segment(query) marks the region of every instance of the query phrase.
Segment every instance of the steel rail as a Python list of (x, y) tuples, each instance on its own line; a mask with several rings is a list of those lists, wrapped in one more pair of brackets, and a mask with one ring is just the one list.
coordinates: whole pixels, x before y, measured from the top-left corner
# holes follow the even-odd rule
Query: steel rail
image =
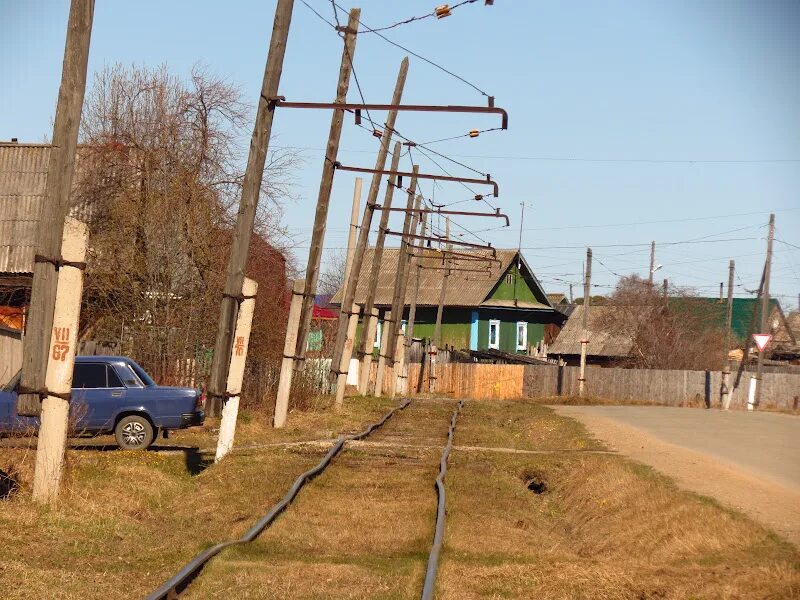
[(448, 440), (440, 459), (440, 469), (436, 481), (437, 496), (438, 498), (436, 523), (433, 541), (429, 556), (424, 584), (421, 596), (422, 600), (431, 600), (434, 596), (438, 565), (443, 543), (444, 535), (446, 499), (444, 481), (447, 470), (447, 461), (453, 446), (453, 440), (456, 423), (464, 402), (460, 400), (452, 416), (448, 433)]
[(199, 573), (203, 566), (223, 550), (232, 546), (252, 542), (282, 514), (305, 485), (324, 471), (331, 462), (342, 450), (346, 442), (366, 438), (375, 430), (381, 427), (397, 412), (404, 409), (410, 404), (412, 400), (406, 399), (403, 403), (391, 410), (378, 421), (370, 425), (364, 430), (358, 433), (346, 436), (341, 436), (316, 466), (298, 476), (284, 497), (273, 506), (266, 515), (258, 521), (239, 539), (220, 543), (203, 551), (197, 555), (179, 571), (146, 597), (147, 600), (170, 600), (177, 597)]

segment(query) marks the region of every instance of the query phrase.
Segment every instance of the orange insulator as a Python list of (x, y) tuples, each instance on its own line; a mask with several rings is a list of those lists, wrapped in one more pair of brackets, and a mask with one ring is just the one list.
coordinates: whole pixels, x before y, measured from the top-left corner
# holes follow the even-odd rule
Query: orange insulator
[(377, 138), (382, 138), (383, 133), (384, 132), (378, 129), (374, 129), (372, 133), (373, 136)]
[(438, 19), (440, 19), (451, 15), (451, 10), (448, 4), (444, 4), (439, 6), (435, 8), (435, 14)]
[(476, 129), (473, 129), (469, 131), (469, 137), (474, 138), (479, 136), (480, 132), (480, 131)]

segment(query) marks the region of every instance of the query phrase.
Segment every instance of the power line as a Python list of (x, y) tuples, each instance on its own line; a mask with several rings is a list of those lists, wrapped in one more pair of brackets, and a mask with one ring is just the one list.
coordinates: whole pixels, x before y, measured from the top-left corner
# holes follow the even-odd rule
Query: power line
[[(434, 61), (423, 56), (391, 40), (379, 32), (375, 32), (376, 35), (388, 43), (408, 53), (453, 77), (471, 87), (484, 96), (489, 97), (491, 96), (473, 83), (449, 70)], [(363, 22), (364, 21), (359, 20), (358, 23), (368, 29), (370, 27)], [(346, 10), (344, 8), (337, 4), (335, 5), (342, 10)]]
[[(411, 17), (387, 26), (372, 29), (371, 27), (358, 32), (359, 33), (374, 33), (391, 29), (414, 22), (426, 19), (438, 15), (437, 11), (433, 11), (433, 12), (418, 16)], [(473, 3), (479, 0), (463, 0), (463, 1), (450, 7), (448, 14), (457, 8), (464, 5)]]

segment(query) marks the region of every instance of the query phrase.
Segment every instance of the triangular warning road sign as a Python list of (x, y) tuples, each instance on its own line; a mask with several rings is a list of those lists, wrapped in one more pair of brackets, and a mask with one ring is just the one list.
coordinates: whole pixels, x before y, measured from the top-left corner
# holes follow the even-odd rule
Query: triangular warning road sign
[(764, 350), (764, 349), (772, 339), (772, 334), (753, 334), (753, 338), (760, 352)]

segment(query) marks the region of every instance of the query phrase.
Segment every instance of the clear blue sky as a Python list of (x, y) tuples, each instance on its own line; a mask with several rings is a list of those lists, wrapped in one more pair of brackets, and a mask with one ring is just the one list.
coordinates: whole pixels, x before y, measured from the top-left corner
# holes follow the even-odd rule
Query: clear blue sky
[[(757, 286), (763, 259), (768, 212), (776, 211), (778, 239), (800, 247), (800, 3), (792, 0), (709, 0), (558, 2), (498, 0), (490, 8), (479, 2), (461, 7), (445, 20), (428, 19), (386, 32), (387, 36), (474, 82), (510, 111), (510, 130), (438, 144), (432, 147), (491, 175), (502, 185), (497, 204), (512, 215), (512, 227), (478, 234), (499, 247), (517, 246), (520, 202), (527, 203), (522, 244), (526, 257), (549, 291), (566, 291), (571, 280), (578, 291), (586, 245), (595, 249), (594, 281), (601, 286), (612, 286), (618, 274), (647, 273), (650, 239), (657, 242), (658, 277), (714, 295), (719, 282), (727, 279), (727, 259), (735, 257), (739, 274), (737, 296)], [(248, 102), (256, 103), (275, 3), (264, 1), (98, 1), (90, 57), (90, 73), (115, 62), (155, 65), (166, 63), (177, 74), (186, 75), (198, 60), (241, 87)], [(38, 141), (49, 135), (59, 81), (68, 4), (66, 0), (0, 0), (0, 138)], [(297, 0), (280, 93), (294, 100), (331, 100), (334, 94), (341, 46), (336, 34)], [(296, 174), (296, 199), (287, 203), (284, 220), (295, 238), (298, 264), (305, 263), (330, 113), (284, 110), (276, 117), (274, 145), (302, 147), (305, 163)], [(356, 70), (368, 102), (387, 102), (403, 52), (366, 33), (357, 41)], [(471, 88), (412, 57), (404, 101), (420, 103), (484, 104), (485, 99)], [(422, 142), (496, 125), (492, 117), (401, 113), (396, 127), (406, 136)], [(800, 287), (800, 248), (776, 242), (772, 286), (786, 308), (795, 308)], [(373, 28), (430, 12), (438, 0), (362, 0), (362, 20)], [(341, 172), (336, 179), (325, 248), (344, 247), (354, 175)], [(346, 120), (340, 161), (372, 167), (377, 141)], [(436, 189), (436, 201), (456, 201), (470, 194), (455, 183)], [(473, 231), (496, 227), (495, 220), (458, 220)], [(334, 14), (328, 0), (306, 0), (330, 20)], [(440, 161), (450, 172), (468, 174), (462, 167)], [(436, 172), (438, 168), (420, 156), (423, 169)], [(703, 243), (666, 245), (701, 238)]]

